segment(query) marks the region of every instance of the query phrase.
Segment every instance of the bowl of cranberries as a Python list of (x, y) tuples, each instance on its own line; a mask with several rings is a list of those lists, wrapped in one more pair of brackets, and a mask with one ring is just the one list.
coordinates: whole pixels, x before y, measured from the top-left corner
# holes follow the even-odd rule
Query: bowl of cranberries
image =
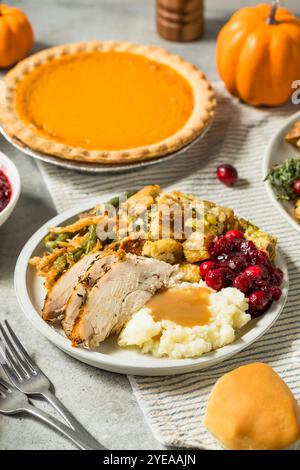
[(267, 312), (272, 306), (280, 301), (285, 295), (284, 281), (286, 281), (287, 274), (284, 273), (285, 267), (280, 267), (270, 260), (266, 252), (257, 248), (255, 244), (250, 240), (246, 239), (243, 232), (239, 230), (231, 230), (221, 236), (219, 236), (214, 239), (210, 248), (210, 259), (202, 262), (199, 267), (201, 277), (211, 289), (218, 291), (226, 287), (233, 287), (239, 290), (247, 297), (249, 305), (248, 311), (253, 319), (261, 316)]
[(0, 227), (6, 221), (13, 211), (19, 198), (21, 187), (20, 177), (17, 169), (10, 159), (0, 152)]

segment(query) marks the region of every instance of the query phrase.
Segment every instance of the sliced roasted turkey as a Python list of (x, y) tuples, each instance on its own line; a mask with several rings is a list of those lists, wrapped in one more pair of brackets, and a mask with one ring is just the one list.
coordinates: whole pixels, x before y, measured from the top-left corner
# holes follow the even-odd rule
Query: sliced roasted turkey
[(86, 300), (80, 311), (71, 335), (72, 340), (74, 345), (83, 343), (88, 347), (92, 348), (96, 347), (108, 336), (113, 332), (119, 331), (130, 317), (134, 313), (144, 306), (147, 301), (160, 289), (167, 287), (174, 281), (178, 272), (178, 267), (154, 259), (150, 259), (128, 254), (125, 259), (112, 265), (110, 270), (98, 280), (88, 293)]
[(49, 321), (53, 321), (62, 315), (67, 302), (74, 288), (77, 284), (80, 276), (84, 274), (94, 260), (96, 260), (100, 253), (92, 253), (85, 256), (76, 263), (61, 276), (48, 293), (46, 297), (43, 309), (43, 319)]
[(64, 313), (64, 317), (62, 321), (62, 326), (67, 336), (70, 336), (75, 322), (78, 316), (80, 310), (86, 301), (88, 292), (103, 275), (108, 272), (112, 265), (121, 259), (124, 253), (120, 252), (104, 253), (92, 262), (87, 270), (80, 278), (78, 283), (73, 290), (67, 302)]

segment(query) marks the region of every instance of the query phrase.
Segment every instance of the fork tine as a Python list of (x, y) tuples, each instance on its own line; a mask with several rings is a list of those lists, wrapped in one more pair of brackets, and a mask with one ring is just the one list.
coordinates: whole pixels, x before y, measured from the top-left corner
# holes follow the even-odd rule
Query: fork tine
[(18, 377), (17, 379), (16, 377), (12, 371), (7, 364), (1, 364), (1, 366), (7, 376), (13, 383), (17, 381), (18, 381)]
[(17, 350), (19, 350), (19, 354), (21, 351), (22, 356), (25, 361), (31, 368), (33, 372), (38, 372), (39, 370), (38, 366), (36, 364), (29, 355), (12, 329), (10, 325), (7, 320), (4, 320), (4, 323)]
[(7, 392), (11, 390), (11, 387), (9, 383), (4, 380), (4, 379), (0, 377), (0, 389), (3, 388), (1, 389), (5, 392)]
[(17, 380), (22, 380), (24, 376), (20, 374), (17, 366), (16, 366), (14, 361), (8, 350), (4, 351), (1, 342), (0, 343), (0, 359), (2, 359), (1, 364), (1, 366), (5, 372), (12, 382), (19, 381)]
[(10, 356), (14, 358), (14, 359), (15, 366), (19, 366), (18, 371), (21, 375), (20, 366), (23, 372), (24, 371), (26, 375), (30, 375), (32, 372), (30, 367), (28, 371), (28, 366), (24, 361), (22, 357), (13, 344), (3, 327), (0, 322), (0, 331), (3, 337), (3, 338), (5, 344), (5, 348), (10, 354)]
[(3, 386), (2, 385), (0, 381), (0, 394), (3, 393), (1, 394), (6, 394), (7, 392), (6, 388)]

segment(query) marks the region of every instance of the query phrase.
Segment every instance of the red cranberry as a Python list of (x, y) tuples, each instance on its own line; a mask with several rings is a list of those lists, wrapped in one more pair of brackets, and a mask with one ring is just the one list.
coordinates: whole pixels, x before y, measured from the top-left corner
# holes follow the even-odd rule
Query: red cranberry
[(246, 255), (245, 255), (242, 253), (234, 253), (228, 257), (227, 264), (229, 268), (233, 271), (238, 272), (242, 271), (247, 263)]
[(236, 273), (230, 269), (225, 269), (224, 275), (225, 275), (226, 282), (227, 286), (232, 286), (233, 282), (234, 281), (236, 277)]
[(221, 267), (217, 269), (221, 272), (224, 278), (226, 286), (231, 286), (236, 276), (236, 273), (235, 273), (230, 269), (227, 267)]
[(244, 272), (245, 274), (245, 275), (249, 276), (251, 280), (255, 281), (259, 281), (262, 280), (265, 275), (265, 273), (261, 266), (255, 265), (253, 266), (247, 267)]
[(238, 230), (233, 230), (226, 232), (224, 236), (227, 240), (238, 239), (243, 239), (244, 237), (244, 233)]
[(253, 256), (253, 262), (256, 264), (261, 264), (269, 268), (271, 265), (269, 258), (266, 252), (262, 250), (258, 250)]
[(281, 289), (278, 287), (270, 287), (269, 291), (271, 296), (274, 301), (278, 301), (280, 298), (282, 294), (282, 293)]
[(207, 272), (215, 268), (216, 266), (214, 262), (210, 261), (204, 261), (200, 266), (200, 274), (204, 279), (207, 273)]
[(212, 269), (206, 274), (205, 279), (206, 284), (211, 288), (217, 291), (218, 291), (225, 287), (226, 282), (225, 281), (225, 276), (223, 270), (219, 269)]
[(228, 164), (220, 164), (217, 168), (217, 170), (216, 175), (220, 182), (227, 186), (233, 186), (235, 183), (238, 177), (238, 173), (236, 169), (232, 165)]
[(284, 277), (283, 271), (279, 268), (275, 268), (273, 271), (272, 276), (272, 280), (275, 285), (276, 286), (280, 286), (283, 280), (283, 275)]
[(225, 254), (219, 255), (217, 257), (217, 263), (222, 266), (227, 266), (228, 258), (229, 260), (229, 255), (224, 253)]
[(250, 290), (252, 286), (252, 282), (251, 278), (243, 273), (242, 273), (234, 279), (233, 283), (233, 287), (237, 288), (239, 290), (245, 294)]
[(0, 212), (5, 209), (9, 202), (10, 201), (12, 192), (9, 181), (1, 169), (0, 172)]
[(255, 313), (263, 313), (268, 308), (271, 298), (270, 300), (270, 295), (268, 292), (262, 291), (254, 291), (249, 297), (249, 308), (250, 312)]
[(251, 241), (243, 240), (241, 244), (240, 245), (240, 250), (244, 253), (249, 256), (250, 255), (251, 257), (253, 253), (257, 251), (255, 244)]
[(295, 181), (293, 185), (293, 189), (294, 193), (298, 196), (300, 196), (300, 179), (299, 179)]
[(228, 244), (226, 239), (223, 237), (217, 237), (215, 240), (212, 248), (211, 251), (212, 256), (216, 257), (225, 253), (227, 253), (228, 248)]
[(262, 280), (255, 282), (255, 285), (257, 289), (257, 290), (261, 290), (264, 291), (269, 292), (270, 288), (270, 287), (267, 281), (263, 280)]

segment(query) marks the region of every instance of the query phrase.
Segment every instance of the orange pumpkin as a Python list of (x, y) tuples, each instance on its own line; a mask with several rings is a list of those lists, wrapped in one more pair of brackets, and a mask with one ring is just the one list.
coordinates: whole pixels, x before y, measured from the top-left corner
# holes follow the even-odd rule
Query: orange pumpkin
[(218, 37), (216, 54), (219, 73), (229, 91), (233, 94), (249, 104), (257, 106), (262, 105), (275, 106), (280, 105), (288, 100), (292, 92), (292, 82), (300, 79), (300, 20), (293, 15), (288, 9), (278, 7), (278, 2), (273, 2), (273, 6), (265, 4), (254, 7), (243, 8), (235, 13), (226, 25), (221, 30)]
[(23, 59), (33, 46), (34, 38), (31, 25), (25, 14), (20, 9), (0, 4), (0, 67), (3, 68), (10, 67), (22, 59)]

